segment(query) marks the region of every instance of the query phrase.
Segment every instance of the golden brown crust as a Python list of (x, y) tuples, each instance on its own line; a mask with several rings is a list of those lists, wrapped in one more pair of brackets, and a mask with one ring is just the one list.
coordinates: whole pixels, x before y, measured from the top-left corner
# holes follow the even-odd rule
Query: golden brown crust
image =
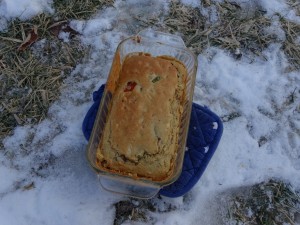
[(152, 57), (148, 55), (135, 54), (129, 56), (124, 60), (115, 91), (113, 94), (112, 104), (97, 153), (100, 167), (105, 170), (137, 178), (143, 178), (158, 181), (163, 180), (172, 174), (175, 159), (177, 152), (177, 147), (179, 126), (182, 110), (182, 98), (184, 94), (185, 82), (187, 76), (187, 72), (183, 64), (172, 58), (168, 57)]

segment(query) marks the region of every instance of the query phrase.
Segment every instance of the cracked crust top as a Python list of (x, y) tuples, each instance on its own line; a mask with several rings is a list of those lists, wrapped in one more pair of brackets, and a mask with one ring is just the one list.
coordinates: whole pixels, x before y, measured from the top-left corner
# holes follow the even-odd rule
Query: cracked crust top
[(123, 63), (115, 92), (113, 93), (112, 104), (97, 153), (97, 157), (99, 161), (99, 166), (104, 170), (137, 178), (143, 178), (158, 181), (164, 180), (172, 174), (178, 146), (178, 139), (179, 127), (182, 110), (182, 102), (184, 94), (185, 82), (187, 76), (187, 72), (184, 66), (174, 58), (162, 56), (160, 57), (153, 57), (149, 55), (139, 54), (135, 54), (126, 57)]

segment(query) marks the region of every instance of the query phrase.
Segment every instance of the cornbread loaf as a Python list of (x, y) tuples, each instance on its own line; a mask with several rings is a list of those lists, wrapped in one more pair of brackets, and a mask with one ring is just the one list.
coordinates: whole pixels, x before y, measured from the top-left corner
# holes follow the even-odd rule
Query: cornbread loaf
[(177, 155), (179, 130), (186, 85), (187, 71), (184, 65), (174, 58), (165, 56), (153, 57), (148, 54), (136, 54), (128, 55), (123, 62), (115, 90), (113, 94), (110, 108), (97, 153), (98, 164), (101, 169), (114, 173), (129, 176), (137, 179), (140, 178), (156, 181), (161, 181), (167, 178), (173, 173), (175, 160)]

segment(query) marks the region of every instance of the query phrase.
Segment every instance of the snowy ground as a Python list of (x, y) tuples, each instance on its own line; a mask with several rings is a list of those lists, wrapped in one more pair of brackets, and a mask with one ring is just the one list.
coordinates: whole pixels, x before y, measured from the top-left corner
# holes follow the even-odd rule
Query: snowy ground
[[(100, 12), (88, 21), (72, 21), (72, 27), (83, 34), (81, 43), (92, 46), (90, 54), (83, 64), (77, 66), (70, 77), (65, 80), (60, 99), (51, 106), (47, 118), (38, 125), (15, 128), (14, 135), (4, 140), (4, 149), (0, 153), (0, 225), (57, 224), (71, 225), (92, 224), (113, 224), (115, 209), (113, 204), (128, 198), (106, 192), (100, 188), (96, 176), (89, 167), (84, 153), (87, 144), (81, 131), (81, 124), (84, 116), (91, 104), (91, 89), (96, 90), (106, 79), (115, 49), (121, 40), (136, 33), (140, 28), (135, 26), (131, 17), (143, 14), (144, 18), (163, 15), (168, 9), (168, 5), (153, 0), (146, 3), (131, 0), (126, 2), (118, 1), (112, 7)], [(211, 47), (198, 57), (198, 70), (194, 101), (200, 104), (208, 106), (224, 119), (224, 133), (219, 147), (200, 181), (187, 196), (175, 199), (164, 198), (155, 202), (166, 202), (177, 209), (163, 213), (150, 213), (151, 223), (158, 224), (222, 224), (215, 212), (218, 202), (215, 198), (218, 194), (229, 189), (254, 184), (273, 177), (289, 182), (296, 188), (300, 189), (300, 115), (299, 94), (300, 80), (299, 71), (287, 73), (285, 69), (288, 65), (287, 60), (281, 49), (279, 44), (273, 44), (263, 52), (267, 60), (257, 58), (253, 61), (248, 60), (247, 56), (238, 61), (232, 58), (229, 53), (221, 49)], [(42, 11), (52, 12), (50, 1), (44, 0), (1, 0), (0, 5), (0, 29), (6, 27), (6, 20), (17, 17), (25, 19)], [(270, 17), (277, 12), (294, 21), (300, 20), (283, 0), (265, 1), (261, 3)], [(186, 0), (183, 2), (197, 6), (198, 1)], [(295, 89), (294, 102), (287, 101)], [(279, 27), (273, 27), (278, 35), (283, 34)], [(234, 119), (229, 115), (237, 115)]]

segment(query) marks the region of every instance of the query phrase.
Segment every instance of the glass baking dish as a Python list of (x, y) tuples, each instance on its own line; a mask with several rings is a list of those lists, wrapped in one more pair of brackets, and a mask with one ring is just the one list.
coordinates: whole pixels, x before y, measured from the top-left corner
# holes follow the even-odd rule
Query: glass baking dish
[[(197, 66), (197, 61), (195, 55), (187, 49), (182, 39), (178, 36), (155, 31), (151, 29), (147, 29), (142, 31), (135, 36), (125, 39), (118, 45), (104, 91), (87, 149), (87, 157), (90, 165), (95, 170), (99, 177), (101, 185), (106, 190), (139, 198), (150, 198), (157, 194), (161, 188), (170, 184), (177, 180), (181, 173), (184, 155), (189, 124), (191, 112)], [(145, 179), (138, 179), (128, 176), (111, 173), (103, 170), (98, 166), (96, 154), (101, 138), (102, 133), (105, 126), (107, 116), (109, 112), (111, 102), (117, 83), (119, 74), (122, 67), (122, 63), (128, 54), (138, 52), (148, 53), (154, 56), (170, 56), (177, 59), (184, 64), (188, 72), (184, 102), (184, 107), (180, 123), (180, 127), (178, 139), (178, 146), (177, 155), (175, 161), (175, 168), (173, 174), (166, 179), (161, 181), (153, 181)]]

